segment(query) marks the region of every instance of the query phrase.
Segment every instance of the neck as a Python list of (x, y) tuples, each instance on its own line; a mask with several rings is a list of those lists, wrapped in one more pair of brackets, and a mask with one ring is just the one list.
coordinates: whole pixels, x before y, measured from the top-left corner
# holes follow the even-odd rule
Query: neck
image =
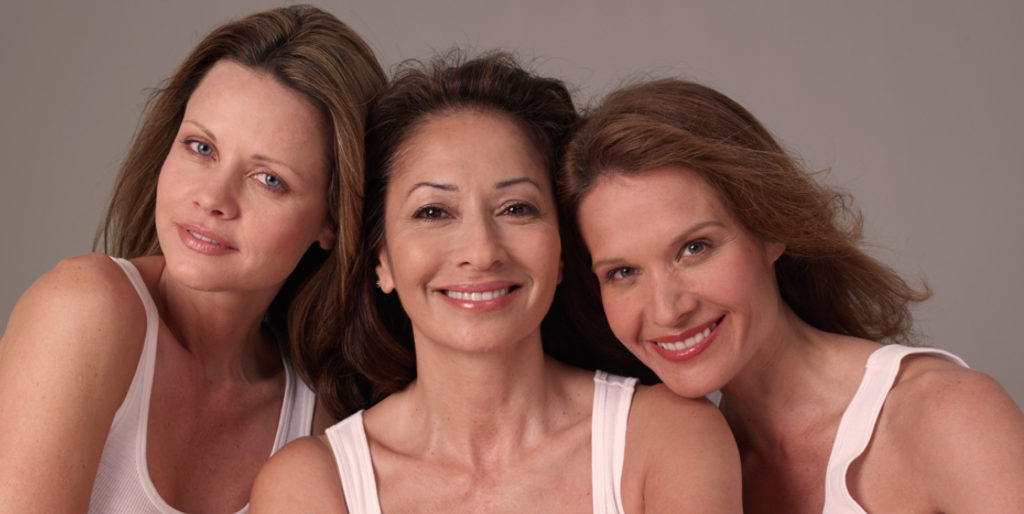
[(250, 381), (262, 378), (279, 366), (280, 358), (273, 338), (262, 326), (262, 320), (273, 296), (263, 298), (246, 293), (198, 291), (184, 286), (170, 278), (164, 270), (159, 277), (157, 305), (162, 319), (178, 344), (196, 360), (196, 364), (202, 367), (207, 378), (212, 382), (223, 380), (237, 380)]
[(423, 351), (417, 346), (417, 379), (402, 394), (413, 415), (409, 419), (419, 426), (424, 450), (446, 454), (473, 462), (497, 462), (514, 457), (523, 448), (539, 440), (570, 410), (565, 389), (566, 366), (544, 356), (538, 333), (500, 352), (474, 353), (447, 351)]
[(786, 308), (779, 327), (773, 331), (772, 340), (764, 342), (749, 363), (722, 391), (722, 411), (730, 425), (740, 447), (756, 451), (787, 446), (787, 442), (806, 437), (836, 423), (859, 382), (859, 375), (850, 389), (850, 381), (842, 376), (843, 365), (837, 366), (837, 360), (843, 349), (835, 342), (836, 336), (818, 331), (798, 318), (790, 309)]

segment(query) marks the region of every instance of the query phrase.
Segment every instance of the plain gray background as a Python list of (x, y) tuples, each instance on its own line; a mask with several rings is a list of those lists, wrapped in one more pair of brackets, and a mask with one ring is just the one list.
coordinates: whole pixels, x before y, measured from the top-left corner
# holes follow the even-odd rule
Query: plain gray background
[[(496, 47), (514, 50), (540, 72), (567, 80), (582, 105), (628, 80), (649, 76), (680, 76), (715, 86), (747, 107), (813, 170), (831, 169), (819, 179), (852, 193), (864, 215), (872, 252), (911, 279), (927, 279), (935, 296), (916, 310), (917, 324), (927, 344), (954, 351), (973, 367), (997, 378), (1020, 405), (1024, 405), (1024, 348), (1017, 339), (1024, 275), (1019, 268), (1024, 244), (1024, 206), (1018, 198), (1024, 190), (1024, 102), (1020, 97), (1024, 80), (1024, 3), (1017, 0), (944, 1), (822, 0), (693, 2), (644, 0), (599, 2), (535, 0), (496, 2), (467, 0), (413, 1), (362, 0), (314, 2), (347, 22), (371, 44), (386, 69), (403, 58), (424, 57), (456, 45), (480, 51)], [(221, 23), (280, 2), (123, 0), (92, 2), (27, 2), (5, 5), (0, 22), (0, 150), (4, 180), (0, 192), (3, 249), (0, 276), (0, 330), (21, 292), (63, 257), (89, 251), (114, 178), (150, 91), (169, 75), (204, 34)]]

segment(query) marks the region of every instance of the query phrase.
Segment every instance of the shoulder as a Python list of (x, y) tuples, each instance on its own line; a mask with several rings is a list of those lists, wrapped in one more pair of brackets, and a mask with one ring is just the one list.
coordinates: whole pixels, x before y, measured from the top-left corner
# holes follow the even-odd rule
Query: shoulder
[[(1024, 491), (1018, 487), (1024, 479), (1024, 415), (1006, 391), (988, 375), (959, 366), (937, 357), (911, 355), (905, 358), (900, 374), (886, 401), (879, 427), (901, 452), (901, 457), (924, 482), (922, 486), (933, 492), (942, 511), (968, 510), (992, 511), (1008, 505), (1024, 505)], [(957, 492), (987, 490), (985, 501), (1005, 501), (1005, 504), (994, 503), (982, 505), (973, 502), (980, 499), (973, 495)]]
[(254, 513), (269, 512), (347, 512), (341, 483), (337, 471), (333, 453), (324, 439), (310, 436), (297, 439), (286, 445), (265, 464), (259, 473), (253, 487), (250, 510)]
[[(42, 510), (64, 511), (78, 509), (71, 504), (88, 504), (89, 491), (111, 423), (131, 384), (143, 346), (146, 326), (145, 311), (138, 295), (119, 267), (105, 255), (91, 254), (64, 260), (37, 280), (17, 301), (0, 344), (0, 432), (5, 460), (13, 464), (0, 472), (0, 484), (12, 480), (21, 496)], [(42, 484), (33, 477), (52, 477), (59, 473), (67, 487), (57, 491), (39, 489)]]
[(3, 344), (16, 344), (14, 340), (23, 340), (34, 346), (49, 343), (72, 347), (79, 344), (118, 344), (123, 341), (130, 341), (140, 348), (145, 332), (145, 310), (138, 294), (120, 267), (105, 255), (93, 253), (65, 259), (31, 285), (17, 303), (12, 312)]
[[(650, 387), (639, 387), (635, 396), (628, 423), (626, 471), (642, 475), (642, 498), (646, 510), (663, 511), (693, 510), (715, 512), (739, 511), (741, 502), (739, 456), (732, 434), (719, 410), (706, 399), (690, 399), (677, 396), (661, 383)], [(681, 483), (689, 484), (685, 491), (677, 486)]]

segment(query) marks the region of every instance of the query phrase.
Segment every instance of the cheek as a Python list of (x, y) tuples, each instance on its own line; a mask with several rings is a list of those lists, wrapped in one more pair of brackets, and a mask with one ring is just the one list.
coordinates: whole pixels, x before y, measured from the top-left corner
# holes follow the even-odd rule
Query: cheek
[(635, 306), (635, 302), (631, 302), (619, 295), (606, 291), (602, 288), (602, 303), (609, 325), (616, 336), (624, 344), (636, 339), (638, 337), (639, 317), (639, 310)]

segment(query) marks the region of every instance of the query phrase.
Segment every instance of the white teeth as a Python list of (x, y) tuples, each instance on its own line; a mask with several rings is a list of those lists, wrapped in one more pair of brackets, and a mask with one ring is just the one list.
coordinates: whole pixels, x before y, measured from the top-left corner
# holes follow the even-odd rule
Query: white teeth
[(683, 341), (673, 342), (656, 342), (660, 348), (672, 351), (680, 351), (692, 347), (706, 338), (717, 326), (717, 321), (703, 331), (688, 338)]
[(206, 242), (220, 246), (221, 244), (217, 241), (194, 232), (188, 231), (189, 234), (198, 239)]
[(445, 294), (449, 297), (457, 300), (468, 301), (488, 301), (509, 294), (511, 287), (507, 287), (501, 289), (484, 292), (461, 292), (449, 290), (445, 290)]

